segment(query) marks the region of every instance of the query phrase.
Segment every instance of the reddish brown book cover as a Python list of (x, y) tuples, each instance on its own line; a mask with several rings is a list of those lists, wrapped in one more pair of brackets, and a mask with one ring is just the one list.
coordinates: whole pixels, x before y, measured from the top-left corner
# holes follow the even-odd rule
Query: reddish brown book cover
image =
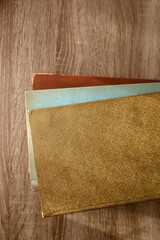
[(128, 84), (145, 83), (160, 82), (160, 80), (154, 80), (146, 79), (148, 80), (142, 79), (137, 79), (117, 78), (104, 77), (88, 76), (79, 76), (63, 75), (43, 74), (35, 74), (33, 78), (32, 89), (35, 90), (53, 89), (58, 88), (63, 88), (82, 87), (93, 86), (112, 85)]

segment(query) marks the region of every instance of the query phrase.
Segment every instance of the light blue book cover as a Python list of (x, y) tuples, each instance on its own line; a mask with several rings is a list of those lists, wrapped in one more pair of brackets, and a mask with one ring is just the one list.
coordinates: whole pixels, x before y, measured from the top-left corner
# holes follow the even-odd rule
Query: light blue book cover
[(28, 144), (28, 148), (30, 167), (30, 174), (32, 189), (37, 192), (38, 186), (36, 168), (34, 159), (34, 155), (31, 135), (31, 131), (29, 122), (28, 113), (30, 110), (54, 107), (68, 105), (82, 103), (96, 101), (111, 99), (130, 96), (134, 96), (144, 94), (155, 93), (160, 92), (160, 83), (146, 83), (144, 84), (128, 84), (124, 85), (104, 86), (91, 87), (75, 88), (55, 89), (51, 90), (44, 90), (28, 91), (25, 93), (26, 107), (26, 118), (27, 128)]

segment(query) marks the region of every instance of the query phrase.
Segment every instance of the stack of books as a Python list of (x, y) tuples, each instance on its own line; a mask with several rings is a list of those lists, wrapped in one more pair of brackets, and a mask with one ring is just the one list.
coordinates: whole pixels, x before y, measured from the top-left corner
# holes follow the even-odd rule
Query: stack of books
[(26, 119), (28, 142), (29, 168), (32, 189), (39, 192), (43, 217), (51, 216), (82, 211), (122, 204), (160, 198), (160, 87), (160, 81), (156, 80), (129, 79), (98, 77), (56, 75), (48, 74), (35, 74), (33, 78), (32, 87), (32, 91), (26, 91), (25, 95), (26, 105)]

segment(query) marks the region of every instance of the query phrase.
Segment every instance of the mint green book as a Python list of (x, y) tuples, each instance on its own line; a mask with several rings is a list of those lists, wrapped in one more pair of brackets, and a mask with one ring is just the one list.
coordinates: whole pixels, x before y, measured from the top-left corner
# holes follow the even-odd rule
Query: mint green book
[(160, 92), (160, 83), (147, 83), (143, 84), (128, 84), (124, 85), (104, 86), (91, 87), (75, 88), (56, 89), (50, 90), (44, 90), (28, 91), (25, 93), (26, 109), (26, 120), (27, 128), (28, 146), (28, 150), (30, 166), (30, 176), (32, 189), (35, 191), (38, 191), (38, 185), (36, 169), (34, 158), (34, 155), (32, 142), (30, 126), (28, 116), (28, 111), (36, 109), (48, 108), (53, 107), (68, 105), (81, 103), (88, 102), (104, 100), (123, 97), (140, 95), (143, 94), (155, 93)]

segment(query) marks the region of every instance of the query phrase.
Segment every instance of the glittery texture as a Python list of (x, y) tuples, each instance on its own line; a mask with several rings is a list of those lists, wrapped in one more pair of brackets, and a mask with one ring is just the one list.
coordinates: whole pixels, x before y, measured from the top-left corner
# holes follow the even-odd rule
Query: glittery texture
[(31, 137), (29, 120), (27, 112), (34, 109), (39, 109), (53, 107), (68, 105), (81, 103), (94, 101), (111, 99), (116, 98), (123, 97), (132, 96), (151, 93), (155, 93), (160, 92), (160, 83), (149, 83), (145, 84), (130, 84), (111, 86), (86, 87), (81, 88), (59, 89), (48, 90), (38, 91), (26, 91), (26, 121), (27, 125), (28, 147), (28, 152), (30, 164), (30, 176), (32, 189), (35, 191), (38, 190), (38, 186), (36, 169), (35, 164), (34, 158), (32, 141)]
[(108, 100), (60, 107), (36, 110), (33, 110), (29, 116), (35, 157), (43, 216), (49, 216), (92, 209), (114, 205), (160, 198), (160, 105), (160, 93)]

